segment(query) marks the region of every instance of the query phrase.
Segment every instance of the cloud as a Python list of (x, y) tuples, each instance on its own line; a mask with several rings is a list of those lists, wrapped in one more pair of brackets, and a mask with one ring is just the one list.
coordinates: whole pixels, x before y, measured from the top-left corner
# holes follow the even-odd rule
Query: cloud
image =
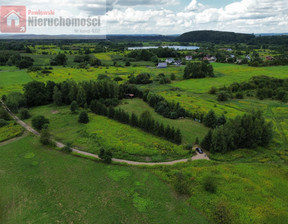
[(204, 5), (200, 3), (197, 2), (197, 0), (192, 0), (188, 6), (186, 7), (185, 8), (186, 11), (194, 11), (199, 10), (204, 7)]

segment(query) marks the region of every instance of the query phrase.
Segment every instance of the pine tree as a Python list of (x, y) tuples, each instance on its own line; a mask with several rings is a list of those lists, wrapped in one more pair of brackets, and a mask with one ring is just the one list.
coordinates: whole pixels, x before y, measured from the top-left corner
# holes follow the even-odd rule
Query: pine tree
[(158, 136), (159, 135), (161, 137), (165, 137), (165, 129), (163, 124), (162, 122), (159, 126)]
[(92, 100), (90, 104), (90, 109), (93, 113), (97, 113), (97, 104), (96, 100)]
[(200, 144), (199, 143), (199, 139), (200, 138), (196, 137), (195, 142), (196, 145)]
[(78, 105), (82, 107), (83, 106), (85, 105), (86, 101), (86, 94), (83, 88), (81, 87), (80, 86), (77, 96), (77, 101)]
[(168, 141), (170, 139), (171, 133), (171, 129), (169, 124), (165, 129), (165, 137)]
[(77, 102), (75, 101), (73, 101), (70, 106), (70, 110), (73, 114), (76, 113), (76, 112), (78, 108)]
[(82, 111), (79, 116), (78, 121), (79, 123), (83, 123), (86, 124), (89, 122), (89, 119), (88, 115), (86, 111)]
[(48, 145), (50, 142), (50, 136), (51, 136), (47, 128), (41, 130), (40, 138), (40, 142), (44, 145)]
[(224, 125), (226, 123), (226, 119), (224, 115), (220, 116), (217, 120), (216, 125), (219, 126)]
[(115, 111), (113, 107), (109, 107), (108, 112), (108, 116), (110, 119), (114, 119), (114, 117)]
[(204, 138), (201, 143), (201, 147), (202, 147), (207, 150), (210, 151), (212, 144), (212, 130), (209, 130), (209, 131)]
[(204, 121), (204, 125), (211, 128), (215, 128), (216, 126), (217, 119), (215, 114), (213, 110), (210, 110), (204, 118), (203, 123)]
[(59, 90), (57, 86), (55, 86), (53, 92), (53, 100), (56, 105), (59, 106), (62, 104), (62, 94), (60, 90)]
[(175, 134), (175, 138), (174, 136), (175, 142), (177, 144), (181, 144), (182, 142), (182, 135), (179, 129), (178, 128)]

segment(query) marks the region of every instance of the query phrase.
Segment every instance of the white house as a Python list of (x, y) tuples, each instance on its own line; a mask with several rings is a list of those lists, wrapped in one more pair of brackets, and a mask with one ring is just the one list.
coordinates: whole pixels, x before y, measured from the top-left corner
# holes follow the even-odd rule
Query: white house
[(166, 63), (171, 64), (175, 62), (174, 58), (167, 58), (165, 61)]
[(191, 56), (185, 56), (185, 60), (190, 61), (194, 58)]
[(160, 63), (159, 63), (157, 67), (158, 68), (167, 68), (167, 63), (166, 62), (162, 63), (164, 62)]
[(17, 26), (19, 26), (20, 22), (20, 18), (22, 18), (22, 17), (19, 12), (18, 14), (17, 12), (13, 10), (11, 11), (6, 15), (3, 17), (6, 19), (7, 23), (8, 26), (11, 27), (14, 20), (14, 25)]

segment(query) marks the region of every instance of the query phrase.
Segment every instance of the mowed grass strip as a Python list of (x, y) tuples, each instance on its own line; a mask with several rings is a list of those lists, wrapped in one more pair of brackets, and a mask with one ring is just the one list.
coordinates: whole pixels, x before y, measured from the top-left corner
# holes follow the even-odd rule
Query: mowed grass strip
[(180, 129), (181, 132), (183, 137), (183, 144), (192, 144), (196, 141), (194, 140), (198, 137), (201, 140), (207, 133), (209, 129), (207, 128), (203, 125), (190, 119), (180, 119), (174, 120), (166, 118), (156, 113), (153, 108), (152, 108), (145, 102), (141, 99), (135, 98), (136, 99), (127, 100), (123, 100), (123, 102), (119, 107), (130, 113), (134, 112), (138, 117), (145, 111), (149, 111), (154, 119), (159, 122), (164, 124), (165, 126), (170, 125), (170, 127), (174, 127), (176, 129)]
[(38, 138), (29, 136), (15, 142), (0, 147), (0, 209), (0, 223), (8, 223), (12, 224), (27, 223), (97, 223), (105, 224), (116, 223), (192, 223), (209, 223), (182, 199), (177, 197), (173, 191), (153, 174), (143, 169), (128, 167), (106, 165), (52, 150), (41, 145)]
[[(82, 150), (98, 154), (101, 147), (112, 150), (114, 157), (135, 160), (146, 161), (144, 160), (159, 161), (171, 160), (190, 157), (189, 152), (181, 145), (179, 146), (168, 141), (162, 138), (160, 138), (136, 128), (118, 122), (105, 117), (89, 113), (90, 122), (87, 124), (82, 124), (78, 123), (78, 114), (71, 114), (69, 107), (58, 107), (51, 105), (30, 109), (32, 116), (43, 115), (50, 120), (49, 129), (55, 138), (65, 143), (68, 142), (72, 142), (74, 146), (78, 147)], [(28, 122), (31, 124), (31, 118)]]

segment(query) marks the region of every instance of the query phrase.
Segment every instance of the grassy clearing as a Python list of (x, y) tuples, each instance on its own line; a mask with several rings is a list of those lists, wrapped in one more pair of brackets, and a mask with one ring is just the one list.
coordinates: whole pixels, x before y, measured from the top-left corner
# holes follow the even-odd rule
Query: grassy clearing
[[(219, 204), (224, 204), (229, 213), (224, 212), (224, 215), (229, 215), (232, 219), (231, 223), (235, 224), (252, 223), (256, 224), (271, 223), (286, 223), (288, 216), (288, 196), (287, 192), (288, 182), (288, 169), (287, 165), (279, 165), (250, 163), (220, 163), (208, 161), (195, 161), (188, 164), (175, 166), (172, 168), (168, 167), (154, 171), (165, 180), (172, 183), (174, 174), (180, 171), (188, 178), (191, 195), (189, 202), (197, 209), (202, 211), (213, 220), (214, 218), (215, 209), (219, 208)], [(204, 184), (207, 178), (212, 180), (216, 189), (216, 193), (207, 192), (204, 188)]]
[[(50, 120), (50, 125), (49, 125), (51, 132), (56, 139), (65, 142), (72, 142), (74, 146), (76, 146), (86, 151), (94, 153), (99, 153), (100, 147), (112, 149), (114, 157), (119, 158), (123, 158), (142, 161), (158, 161), (171, 160), (185, 157), (189, 157), (189, 152), (182, 147), (184, 146), (174, 144), (163, 139), (147, 133), (141, 130), (115, 121), (102, 116), (100, 116), (90, 113), (89, 115), (90, 121), (87, 125), (78, 123), (78, 115), (71, 114), (71, 113), (68, 107), (56, 107), (52, 105), (34, 108), (31, 111), (32, 116), (39, 115), (43, 115)], [(31, 124), (31, 119), (27, 121)]]
[(19, 69), (15, 67), (1, 66), (0, 69), (0, 95), (6, 94), (10, 92), (17, 91), (22, 91), (23, 85), (24, 84), (28, 82), (32, 81), (32, 79), (26, 71), (27, 70), (19, 70)]
[(123, 100), (123, 104), (119, 106), (121, 108), (128, 112), (132, 113), (133, 112), (139, 116), (140, 116), (142, 112), (147, 111), (149, 111), (154, 119), (164, 124), (165, 126), (168, 125), (175, 127), (176, 129), (180, 129), (183, 136), (183, 143), (186, 144), (193, 144), (197, 136), (200, 139), (204, 138), (209, 129), (205, 127), (199, 123), (194, 121), (190, 119), (180, 119), (174, 120), (166, 118), (156, 113), (153, 108), (152, 108), (146, 103), (143, 100), (139, 99), (133, 99), (131, 100)]
[(13, 138), (18, 136), (22, 135), (24, 131), (22, 127), (14, 122), (15, 121), (10, 121), (9, 124), (3, 127), (0, 127), (0, 142), (2, 142)]
[(5, 146), (0, 147), (1, 154), (0, 161), (0, 222), (13, 224), (24, 223), (94, 223), (96, 219), (98, 223), (200, 223), (209, 223), (181, 199), (176, 197), (169, 187), (148, 171), (135, 168), (116, 166), (109, 166), (47, 149), (40, 145), (37, 138), (29, 136)]

